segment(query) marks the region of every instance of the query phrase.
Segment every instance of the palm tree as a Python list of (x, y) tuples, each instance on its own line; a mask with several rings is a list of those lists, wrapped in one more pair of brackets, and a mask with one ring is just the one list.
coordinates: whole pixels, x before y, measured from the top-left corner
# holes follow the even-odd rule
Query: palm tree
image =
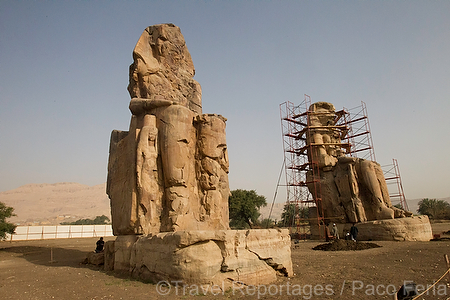
[(432, 219), (448, 219), (450, 216), (450, 203), (447, 202), (443, 200), (432, 199), (424, 198), (418, 203), (419, 205), (417, 212), (423, 215), (427, 215), (428, 216)]

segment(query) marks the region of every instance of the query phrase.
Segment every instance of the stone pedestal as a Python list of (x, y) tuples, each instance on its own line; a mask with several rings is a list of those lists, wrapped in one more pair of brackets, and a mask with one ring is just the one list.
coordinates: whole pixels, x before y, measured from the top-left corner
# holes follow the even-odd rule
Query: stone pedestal
[(257, 229), (255, 230), (228, 230), (206, 231), (183, 231), (160, 233), (153, 236), (118, 236), (116, 240), (114, 263), (114, 272), (127, 273), (138, 279), (145, 281), (157, 282), (161, 280), (200, 284), (212, 284), (220, 286), (228, 286), (235, 282), (240, 282), (250, 285), (267, 284), (277, 280), (277, 275), (286, 276), (293, 276), (291, 257), (291, 242), (288, 230), (266, 229)]
[(104, 267), (104, 271), (110, 271), (114, 270), (114, 256), (115, 250), (114, 245), (115, 247), (115, 241), (108, 241), (105, 243), (104, 250), (104, 256), (105, 256), (104, 260), (105, 262)]
[[(382, 220), (378, 220), (360, 223), (357, 223), (358, 233), (357, 239), (363, 241), (367, 241), (371, 240), (376, 241), (428, 241), (433, 238), (431, 225), (427, 216), (414, 216), (403, 218)], [(352, 224), (345, 224), (343, 231), (349, 231)]]
[[(412, 216), (414, 217), (409, 217), (394, 219), (379, 220), (356, 223), (358, 230), (357, 240), (364, 241), (428, 241), (433, 238), (431, 225), (427, 216)], [(345, 238), (345, 234), (350, 231), (351, 223), (341, 224), (337, 223), (340, 238)], [(320, 239), (319, 231), (317, 223), (310, 223), (311, 229), (311, 239)], [(323, 236), (323, 227), (321, 227), (322, 232), (321, 236)]]
[[(137, 235), (123, 235), (117, 237), (114, 243), (114, 256), (110, 256), (110, 258), (114, 259), (114, 270), (118, 273), (127, 273), (130, 268), (130, 260), (131, 256), (132, 248), (136, 241), (137, 241), (138, 237)], [(105, 264), (111, 265), (110, 260)]]

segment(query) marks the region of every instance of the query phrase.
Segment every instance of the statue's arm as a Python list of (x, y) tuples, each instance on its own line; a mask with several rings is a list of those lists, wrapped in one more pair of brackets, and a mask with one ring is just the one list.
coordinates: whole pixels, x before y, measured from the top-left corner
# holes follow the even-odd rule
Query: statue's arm
[(131, 112), (135, 115), (138, 115), (145, 112), (145, 111), (149, 111), (155, 108), (165, 106), (169, 106), (173, 104), (173, 101), (160, 98), (151, 99), (139, 98), (132, 98), (130, 102), (129, 108)]

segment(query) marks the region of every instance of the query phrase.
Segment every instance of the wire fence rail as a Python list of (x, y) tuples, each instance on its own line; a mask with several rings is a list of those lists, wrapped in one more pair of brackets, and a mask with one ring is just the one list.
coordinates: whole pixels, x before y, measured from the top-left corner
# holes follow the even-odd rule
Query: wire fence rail
[(41, 226), (17, 226), (13, 235), (7, 235), (6, 240), (11, 241), (37, 240), (50, 239), (85, 238), (94, 237), (102, 237), (113, 236), (111, 225), (43, 225)]

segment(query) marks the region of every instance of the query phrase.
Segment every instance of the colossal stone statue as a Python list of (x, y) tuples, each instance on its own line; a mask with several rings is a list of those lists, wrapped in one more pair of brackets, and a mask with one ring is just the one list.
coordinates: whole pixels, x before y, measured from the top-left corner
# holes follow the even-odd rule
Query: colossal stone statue
[(277, 276), (292, 276), (291, 242), (288, 229), (229, 230), (228, 198), (230, 194), (228, 178), (229, 166), (225, 128), (227, 120), (219, 114), (202, 114), (201, 87), (193, 78), (195, 72), (192, 61), (179, 28), (171, 24), (149, 26), (142, 34), (134, 48), (128, 90), (131, 97), (129, 108), (132, 114), (129, 131), (114, 130), (111, 135), (107, 185), (107, 193), (110, 197), (113, 233), (116, 237), (115, 241), (107, 241), (105, 256), (105, 270), (112, 270), (146, 281), (160, 281), (214, 285), (225, 289), (238, 282), (242, 286), (267, 284), (277, 280)]
[(201, 96), (201, 87), (193, 78), (195, 72), (193, 63), (179, 28), (171, 24), (149, 26), (140, 37), (133, 52), (134, 61), (130, 67), (130, 80), (128, 88), (131, 98), (129, 108), (132, 113), (129, 132), (113, 131), (111, 137), (107, 187), (107, 192), (111, 200), (113, 230), (115, 235), (140, 234), (155, 234), (160, 232), (184, 230), (210, 230), (229, 229), (228, 220), (228, 162), (225, 129), (226, 118), (218, 115), (202, 115)]
[(308, 157), (309, 161), (316, 161), (320, 172), (320, 178), (314, 178), (312, 170), (307, 173), (308, 188), (315, 197), (316, 190), (311, 182), (315, 179), (320, 180), (322, 204), (325, 218), (341, 223), (349, 223), (398, 218), (412, 215), (413, 214), (392, 206), (384, 176), (379, 164), (373, 161), (345, 156), (343, 149), (346, 145), (340, 141), (344, 138), (346, 127), (336, 125), (337, 117), (333, 103), (318, 102), (311, 105), (308, 112), (310, 129), (307, 133)]

